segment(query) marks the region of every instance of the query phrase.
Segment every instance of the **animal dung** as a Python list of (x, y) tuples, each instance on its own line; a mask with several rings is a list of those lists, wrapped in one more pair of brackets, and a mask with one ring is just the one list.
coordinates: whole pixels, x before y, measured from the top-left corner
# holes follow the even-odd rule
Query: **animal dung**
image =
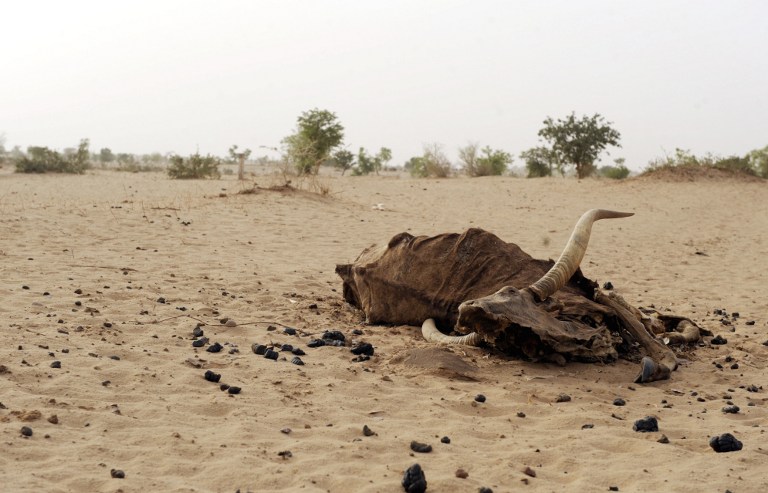
[(404, 489), (408, 493), (424, 493), (427, 488), (427, 481), (424, 472), (418, 463), (409, 467), (404, 473), (403, 478), (401, 483)]
[(427, 444), (422, 443), (415, 441), (411, 441), (410, 446), (411, 450), (418, 453), (428, 453), (432, 452), (432, 446)]

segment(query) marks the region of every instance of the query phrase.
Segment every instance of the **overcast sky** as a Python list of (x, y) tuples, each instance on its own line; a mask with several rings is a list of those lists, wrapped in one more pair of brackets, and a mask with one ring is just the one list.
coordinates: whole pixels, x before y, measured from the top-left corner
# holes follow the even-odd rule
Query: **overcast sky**
[(630, 168), (642, 169), (649, 160), (681, 147), (697, 153), (740, 154), (768, 145), (768, 1), (749, 1), (498, 1), (340, 0), (214, 1), (16, 1), (3, 2), (0, 19), (0, 134), (5, 133), (6, 147), (40, 145), (59, 149), (76, 146), (80, 138), (90, 138), (92, 152), (106, 146), (117, 152), (225, 153), (232, 143), (251, 148), (258, 156), (294, 130), (299, 113), (314, 108), (333, 110), (344, 126), (349, 149), (391, 147), (396, 165), (421, 152), (423, 143), (442, 143), (453, 160), (458, 147), (473, 141), (515, 154), (538, 144), (537, 132), (546, 117), (601, 113), (621, 133), (623, 146), (602, 161), (624, 156)]

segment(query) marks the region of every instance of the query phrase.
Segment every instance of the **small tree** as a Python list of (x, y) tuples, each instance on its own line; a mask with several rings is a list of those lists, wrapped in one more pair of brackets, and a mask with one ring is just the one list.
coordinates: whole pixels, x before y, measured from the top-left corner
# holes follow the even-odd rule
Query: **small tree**
[(220, 163), (219, 159), (211, 155), (201, 156), (198, 152), (185, 159), (180, 156), (175, 155), (170, 158), (171, 163), (168, 169), (168, 175), (172, 178), (179, 179), (219, 178), (220, 174), (217, 167)]
[(317, 174), (320, 165), (331, 157), (332, 151), (342, 144), (344, 136), (344, 129), (334, 113), (324, 110), (314, 109), (301, 114), (297, 121), (297, 128), (295, 133), (283, 139), (283, 143), (286, 160), (294, 166), (299, 174)]
[(359, 150), (357, 158), (357, 165), (352, 172), (357, 176), (362, 175), (366, 175), (374, 171), (378, 175), (380, 170), (383, 169), (392, 157), (390, 149), (382, 147), (376, 155), (372, 156), (368, 155), (366, 150), (362, 146)]
[(422, 156), (410, 159), (410, 172), (412, 176), (421, 177), (429, 177), (444, 178), (449, 176), (451, 171), (451, 164), (444, 153), (440, 144), (434, 143), (424, 145), (424, 151)]
[(238, 145), (233, 145), (228, 149), (228, 154), (231, 160), (238, 163), (238, 180), (244, 180), (244, 165), (251, 153), (251, 149), (246, 149), (242, 151), (238, 151)]
[(604, 166), (598, 169), (598, 175), (604, 177), (612, 179), (624, 179), (628, 177), (631, 171), (624, 165), (625, 161), (625, 158), (616, 158), (614, 160), (615, 166)]
[(750, 166), (754, 169), (757, 174), (763, 178), (768, 178), (768, 146), (761, 149), (757, 149), (750, 152), (747, 157), (749, 161)]
[(98, 157), (99, 162), (104, 166), (115, 161), (115, 156), (112, 151), (108, 148), (101, 148)]
[(552, 176), (553, 172), (553, 168), (560, 170), (562, 169), (557, 162), (557, 157), (551, 149), (544, 147), (535, 147), (522, 152), (519, 157), (525, 162), (527, 171), (527, 178)]
[(566, 165), (575, 165), (578, 179), (585, 178), (595, 171), (594, 164), (603, 150), (609, 145), (619, 147), (620, 134), (598, 113), (590, 117), (584, 116), (578, 120), (573, 112), (566, 118), (555, 121), (550, 117), (544, 120), (544, 127), (537, 134), (549, 142), (552, 150), (556, 153), (560, 162)]
[(71, 149), (69, 153), (65, 156), (56, 151), (48, 149), (47, 147), (38, 147), (32, 146), (27, 149), (27, 155), (23, 155), (15, 159), (16, 171), (26, 173), (40, 173), (53, 172), (64, 173), (83, 174), (90, 166), (89, 139), (82, 139), (77, 149)]
[(353, 167), (355, 162), (355, 155), (348, 150), (344, 149), (339, 149), (333, 154), (332, 159), (334, 167), (342, 170), (342, 177), (345, 172)]

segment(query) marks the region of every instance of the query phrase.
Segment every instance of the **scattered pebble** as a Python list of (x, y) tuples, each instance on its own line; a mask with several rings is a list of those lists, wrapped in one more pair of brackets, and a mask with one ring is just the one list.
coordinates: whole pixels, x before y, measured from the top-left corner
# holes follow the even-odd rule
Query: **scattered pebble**
[(405, 471), (401, 484), (407, 493), (424, 493), (427, 488), (427, 483), (425, 475), (420, 465), (418, 464), (414, 464)]
[(369, 437), (375, 435), (376, 433), (370, 429), (367, 425), (364, 425), (363, 430), (362, 428), (363, 434), (364, 436)]
[(232, 319), (228, 319), (224, 324), (225, 326), (230, 328), (238, 326), (237, 325), (237, 323)]
[(610, 281), (606, 282), (605, 282), (603, 286), (603, 289), (608, 290), (612, 290), (614, 286), (613, 285)]
[(227, 384), (221, 384), (220, 386), (220, 390), (222, 391), (226, 391), (228, 390), (230, 386)]
[(156, 303), (164, 304), (166, 303), (166, 299), (163, 297), (159, 297), (156, 301), (158, 302)]
[(281, 351), (292, 352), (293, 350), (294, 349), (292, 345), (288, 344), (283, 344), (280, 349)]
[(117, 469), (111, 469), (110, 473), (112, 478), (120, 479), (124, 479), (125, 475), (124, 471)]
[(451, 439), (447, 436), (443, 436), (440, 441), (444, 444), (449, 444), (451, 443)]
[(756, 324), (755, 320), (750, 320), (746, 322), (745, 325), (750, 326), (752, 326)]
[(279, 353), (271, 349), (267, 349), (265, 353), (264, 352), (264, 356), (266, 359), (277, 360), (279, 356)]
[(583, 425), (582, 425), (581, 429), (590, 429), (594, 428), (594, 424), (588, 423)]
[(609, 491), (619, 491), (619, 487), (617, 486), (609, 486)]
[(478, 489), (478, 493), (493, 493), (493, 491), (491, 488), (485, 487), (481, 487)]
[(283, 330), (284, 333), (288, 335), (294, 336), (297, 332), (295, 328), (287, 327), (286, 326)]
[(743, 446), (742, 442), (737, 439), (730, 433), (726, 433), (721, 435), (712, 437), (709, 442), (710, 447), (716, 452), (720, 453), (725, 452), (740, 451)]
[(210, 370), (207, 370), (204, 375), (205, 380), (212, 382), (217, 383), (220, 381), (221, 375)]
[(207, 337), (203, 337), (201, 338), (196, 340), (192, 342), (192, 346), (197, 348), (202, 347), (208, 343), (209, 339)]
[(292, 432), (291, 428), (284, 428), (280, 430), (281, 432), (282, 433), (287, 435), (291, 433)]
[(291, 351), (292, 353), (293, 354), (297, 356), (302, 356), (306, 354), (301, 348), (296, 347)]
[(527, 466), (526, 467), (523, 471), (523, 473), (531, 477), (536, 477), (536, 473), (531, 467)]
[(727, 344), (727, 339), (726, 339), (720, 335), (716, 335), (710, 342), (711, 344), (716, 345), (722, 345)]
[(361, 355), (374, 356), (374, 347), (369, 343), (361, 343), (351, 349), (351, 352), (356, 355)]
[(325, 345), (325, 341), (322, 339), (311, 339), (307, 344), (308, 347), (313, 348), (321, 347)]
[(33, 435), (33, 431), (31, 427), (26, 426), (22, 426), (20, 430), (21, 435), (26, 437), (30, 437)]
[(633, 426), (633, 430), (637, 432), (658, 432), (658, 423), (656, 418), (652, 416), (647, 416), (647, 417), (640, 419), (635, 422)]
[(557, 403), (566, 402), (570, 402), (571, 400), (571, 396), (567, 394), (562, 393), (557, 396), (556, 401)]
[(412, 441), (410, 445), (411, 450), (415, 452), (422, 453), (430, 453), (432, 450), (432, 446), (430, 445), (414, 441)]
[(61, 361), (55, 360), (57, 361), (53, 361), (50, 365), (51, 368), (61, 368)]
[(291, 361), (292, 364), (302, 366), (306, 364), (298, 356), (294, 356)]
[(364, 362), (370, 360), (370, 356), (366, 355), (359, 355), (357, 356), (350, 361), (354, 362)]
[(223, 347), (220, 343), (216, 342), (210, 346), (206, 349), (206, 351), (212, 353), (216, 353), (220, 352), (223, 348)]
[(524, 412), (520, 411), (516, 413), (516, 416), (519, 418), (525, 418), (526, 416), (526, 414)]
[(198, 338), (203, 336), (204, 334), (204, 330), (198, 325), (193, 329), (192, 334), (193, 336)]
[(728, 414), (728, 413), (733, 414), (738, 414), (740, 410), (739, 406), (735, 405), (730, 405), (722, 408), (722, 412)]
[(227, 390), (228, 393), (231, 394), (238, 394), (241, 392), (241, 388), (236, 386), (230, 386)]
[(749, 392), (753, 392), (755, 393), (759, 391), (759, 389), (756, 385), (752, 384), (748, 386), (747, 385), (746, 390)]
[(47, 420), (49, 423), (54, 424), (54, 425), (59, 423), (59, 419), (58, 419), (57, 415), (54, 414), (47, 418)]
[(613, 405), (616, 406), (623, 406), (627, 403), (626, 402), (624, 399), (620, 398), (616, 398), (615, 400), (614, 398)]
[(267, 346), (265, 345), (253, 343), (251, 347), (253, 352), (257, 355), (263, 355), (265, 354), (267, 350)]
[(486, 396), (483, 395), (483, 394), (479, 394), (475, 396), (474, 400), (477, 402), (483, 403), (486, 402)]
[(667, 444), (669, 443), (669, 440), (667, 436), (663, 434), (662, 434), (660, 438), (657, 441), (658, 443)]
[(286, 460), (292, 457), (292, 452), (288, 450), (283, 450), (285, 451), (281, 451), (276, 454)]
[(354, 329), (352, 332), (353, 335), (362, 335), (364, 334), (363, 330), (359, 329)]
[(458, 478), (465, 479), (469, 476), (468, 472), (463, 469), (460, 468), (456, 470), (455, 475)]
[(325, 331), (322, 337), (323, 340), (331, 340), (344, 342), (346, 338), (345, 337), (343, 333), (339, 331)]

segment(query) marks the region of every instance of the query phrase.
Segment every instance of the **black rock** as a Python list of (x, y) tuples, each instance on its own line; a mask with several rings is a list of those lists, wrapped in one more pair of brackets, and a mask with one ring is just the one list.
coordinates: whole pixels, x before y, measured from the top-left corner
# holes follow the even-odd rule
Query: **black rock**
[(571, 396), (563, 393), (564, 394), (559, 394), (556, 399), (557, 404), (558, 403), (565, 402), (570, 402), (571, 400)]
[(735, 405), (730, 405), (722, 408), (722, 412), (725, 413), (735, 414), (739, 413), (740, 409), (739, 406)]
[(365, 333), (360, 329), (354, 329), (352, 332), (353, 335), (362, 335)]
[(320, 347), (325, 345), (325, 341), (322, 339), (311, 339), (307, 345), (307, 346), (311, 348), (315, 348)]
[(726, 339), (720, 335), (716, 335), (710, 342), (711, 344), (716, 345), (722, 345), (727, 344), (727, 339)]
[(619, 491), (619, 487), (617, 486), (609, 486), (609, 491)]
[(227, 384), (221, 384), (220, 386), (220, 390), (222, 391), (226, 391), (228, 390), (230, 386)]
[(633, 426), (633, 430), (637, 432), (659, 432), (657, 418), (650, 416), (645, 417), (636, 421)]
[(288, 459), (292, 457), (292, 452), (288, 450), (286, 450), (278, 452), (278, 456), (282, 457), (284, 459)]
[(241, 392), (241, 388), (236, 386), (230, 386), (227, 390), (229, 394), (238, 394)]
[(364, 425), (363, 430), (362, 429), (364, 436), (369, 437), (375, 435), (375, 431), (374, 433), (367, 425)]
[(657, 441), (658, 443), (667, 444), (670, 442), (667, 436), (663, 434), (662, 435)]
[(160, 297), (157, 299), (157, 303), (164, 304), (166, 303), (166, 299), (164, 297)]
[(754, 393), (758, 392), (759, 388), (755, 385), (753, 384), (746, 386), (746, 390), (749, 392), (753, 392)]
[(613, 405), (618, 406), (624, 406), (626, 403), (624, 399), (620, 398), (616, 398), (613, 402)]
[(306, 364), (298, 356), (294, 356), (291, 361), (292, 364), (302, 366)]
[(709, 444), (714, 451), (719, 453), (736, 451), (741, 450), (743, 446), (742, 442), (737, 439), (730, 433), (726, 433), (719, 436), (715, 436), (710, 439)]
[(205, 337), (203, 337), (194, 341), (193, 340), (192, 346), (195, 347), (202, 347), (206, 344), (208, 343), (209, 339)]
[(51, 368), (61, 368), (61, 361), (55, 360), (57, 361), (53, 361), (50, 365)]
[(269, 349), (265, 352), (264, 356), (266, 359), (277, 360), (279, 355), (279, 353), (271, 349)]
[(297, 356), (301, 356), (306, 354), (303, 350), (297, 347), (291, 351), (292, 353), (293, 354)]
[(407, 493), (424, 493), (427, 488), (427, 483), (425, 475), (420, 465), (418, 464), (414, 464), (405, 471), (401, 484)]
[(474, 401), (481, 403), (487, 402), (486, 401), (486, 396), (483, 395), (483, 394), (479, 394), (475, 396)]
[(210, 370), (207, 370), (204, 375), (205, 380), (212, 382), (217, 383), (220, 381), (221, 375)]
[(414, 441), (412, 441), (410, 445), (411, 450), (415, 452), (422, 453), (428, 453), (432, 451), (432, 446), (430, 445)]
[(605, 282), (603, 286), (603, 289), (608, 290), (612, 290), (614, 286), (613, 285), (610, 281), (606, 282)]
[(33, 434), (33, 429), (27, 426), (23, 426), (20, 430), (21, 435), (22, 435), (26, 437), (31, 437)]
[(746, 322), (745, 325), (750, 326), (756, 325), (755, 324), (755, 320), (750, 320)]
[(351, 352), (356, 355), (366, 355), (370, 356), (374, 355), (374, 347), (369, 343), (361, 343), (351, 349)]
[(354, 362), (364, 362), (370, 360), (370, 356), (366, 355), (359, 355), (357, 356), (350, 361)]
[(345, 341), (345, 337), (343, 333), (339, 331), (327, 331), (323, 333), (322, 339), (326, 340)]
[(195, 337), (202, 337), (204, 334), (204, 332), (202, 328), (198, 325), (193, 329), (192, 334)]
[(206, 349), (206, 351), (212, 353), (216, 353), (220, 352), (223, 348), (223, 346), (217, 342), (216, 342), (210, 346)]
[(443, 436), (440, 441), (445, 444), (450, 444), (451, 442), (450, 438), (447, 436)]
[(292, 352), (293, 350), (293, 346), (289, 344), (283, 344), (280, 350), (283, 351)]
[(253, 352), (257, 355), (263, 355), (265, 354), (267, 350), (267, 346), (254, 343), (251, 347)]
[(324, 340), (326, 346), (342, 347), (346, 345), (344, 341), (336, 340)]
[(112, 478), (120, 479), (124, 479), (125, 475), (124, 471), (117, 469), (111, 469), (110, 474)]
[(491, 488), (485, 487), (481, 487), (478, 489), (478, 493), (493, 493), (493, 491)]
[(295, 328), (287, 327), (286, 326), (283, 330), (284, 333), (291, 336), (296, 335), (297, 332)]

